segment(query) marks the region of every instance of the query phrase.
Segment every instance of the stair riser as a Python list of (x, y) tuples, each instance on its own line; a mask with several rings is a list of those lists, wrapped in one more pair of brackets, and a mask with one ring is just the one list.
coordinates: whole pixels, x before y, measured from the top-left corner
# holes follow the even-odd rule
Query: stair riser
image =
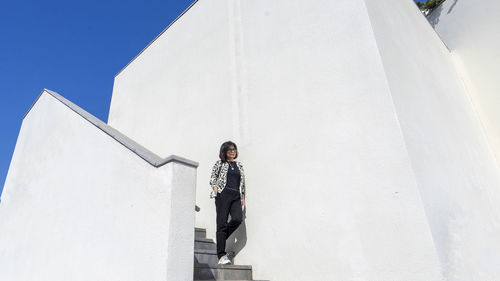
[(202, 230), (196, 230), (195, 233), (195, 239), (198, 238), (206, 238), (206, 232), (205, 230), (201, 231)]
[(218, 258), (216, 254), (203, 254), (195, 253), (195, 263), (215, 265), (218, 264)]
[(199, 242), (195, 241), (194, 249), (200, 249), (216, 250), (216, 244), (212, 242)]
[(200, 268), (194, 267), (194, 279), (197, 280), (252, 280), (252, 271), (248, 269), (237, 269), (221, 268), (217, 269), (209, 268)]

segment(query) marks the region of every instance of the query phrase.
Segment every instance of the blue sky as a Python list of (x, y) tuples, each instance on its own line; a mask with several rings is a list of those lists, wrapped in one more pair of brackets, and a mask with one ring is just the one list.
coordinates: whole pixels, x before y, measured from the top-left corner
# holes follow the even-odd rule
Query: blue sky
[(0, 194), (3, 189), (4, 183), (23, 117), (44, 87), (58, 92), (84, 109), (106, 122), (110, 103), (114, 76), (171, 22), (194, 1), (193, 0), (131, 1), (124, 0), (116, 1), (61, 1), (47, 0), (41, 1), (30, 0), (26, 1), (4, 1), (0, 10), (0, 111)]

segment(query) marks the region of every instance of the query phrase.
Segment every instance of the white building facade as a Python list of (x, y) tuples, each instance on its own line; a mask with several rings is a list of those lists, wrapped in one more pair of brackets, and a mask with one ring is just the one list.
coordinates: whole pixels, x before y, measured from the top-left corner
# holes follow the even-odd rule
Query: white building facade
[[(197, 225), (205, 227), (215, 234), (213, 203), (207, 199), (207, 178), (221, 142), (232, 138), (239, 146), (242, 161), (248, 166), (248, 206), (244, 250), (239, 253), (238, 261), (254, 264), (257, 277), (272, 276), (281, 279), (317, 280), (330, 276), (335, 280), (423, 280), (488, 278), (496, 275), (493, 265), (498, 262), (499, 182), (498, 169), (464, 82), (449, 51), (426, 20), (411, 1), (386, 1), (382, 3), (366, 1), (241, 1), (199, 1), (153, 42), (116, 77), (109, 119), (109, 123), (161, 155), (176, 152), (200, 161), (196, 200), (203, 210), (197, 216)], [(283, 265), (283, 270), (275, 270), (277, 264)], [(303, 268), (316, 268), (313, 272)]]

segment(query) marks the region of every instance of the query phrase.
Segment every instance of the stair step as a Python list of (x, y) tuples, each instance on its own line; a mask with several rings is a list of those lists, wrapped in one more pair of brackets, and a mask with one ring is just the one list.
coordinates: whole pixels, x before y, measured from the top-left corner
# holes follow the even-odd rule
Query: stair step
[(195, 249), (194, 251), (195, 253), (204, 254), (215, 254), (215, 256), (217, 252), (215, 251), (217, 250), (207, 249)]
[(228, 265), (198, 265), (194, 267), (202, 268), (206, 268), (223, 269), (230, 269), (247, 270), (251, 270), (253, 266), (249, 265), (235, 265), (232, 264)]
[(195, 238), (195, 242), (200, 242), (211, 243), (215, 243), (213, 239), (209, 238)]
[(194, 260), (195, 264), (214, 264), (214, 265), (218, 263), (218, 257), (216, 251), (217, 250), (202, 249), (198, 249), (194, 251)]
[(252, 267), (249, 265), (218, 265), (198, 264), (194, 264), (194, 280), (252, 280)]
[(206, 229), (202, 228), (195, 228), (195, 238), (206, 238)]
[(201, 238), (196, 238), (195, 241), (194, 249), (197, 250), (205, 249), (212, 250), (216, 250), (216, 245), (213, 239)]
[[(249, 265), (218, 265), (218, 260), (216, 248), (216, 243), (211, 239), (206, 238), (206, 229), (195, 227), (195, 238), (194, 261), (194, 266), (193, 281), (219, 280), (230, 281), (270, 281), (268, 280), (252, 280), (252, 267)], [(233, 259), (230, 260), (234, 263)]]

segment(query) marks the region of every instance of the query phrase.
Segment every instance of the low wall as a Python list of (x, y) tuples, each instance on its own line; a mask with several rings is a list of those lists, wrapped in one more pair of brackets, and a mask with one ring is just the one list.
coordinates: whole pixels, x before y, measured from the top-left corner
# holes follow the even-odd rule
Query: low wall
[(0, 280), (10, 281), (23, 280), (109, 280), (192, 280), (193, 268), (195, 187), (197, 164), (191, 161), (174, 160), (155, 166), (155, 156), (122, 135), (105, 125), (55, 93), (44, 91), (24, 119), (6, 181), (0, 206), (0, 262), (2, 269)]

